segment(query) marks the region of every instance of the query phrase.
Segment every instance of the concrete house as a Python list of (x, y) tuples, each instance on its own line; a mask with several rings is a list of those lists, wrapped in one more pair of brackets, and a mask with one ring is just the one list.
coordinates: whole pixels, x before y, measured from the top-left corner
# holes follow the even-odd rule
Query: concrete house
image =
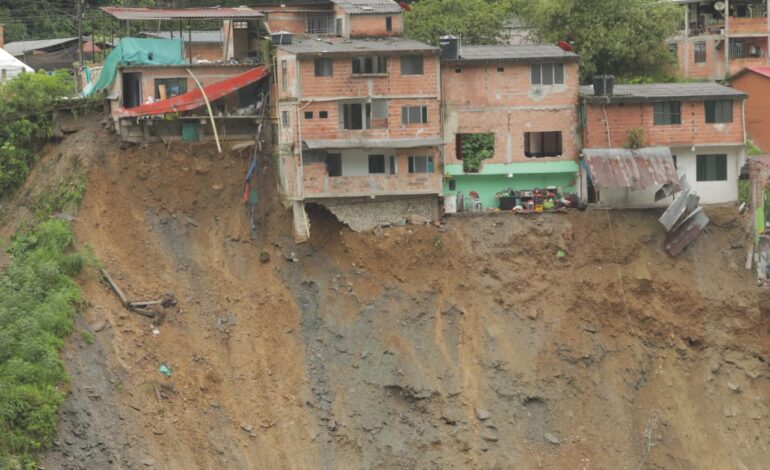
[(770, 56), (768, 52), (768, 43), (770, 39), (770, 19), (767, 14), (767, 0), (669, 0), (682, 5), (683, 18), (681, 32), (667, 41), (677, 58), (679, 77), (690, 79), (722, 80), (746, 67), (770, 65)]
[[(615, 179), (626, 179), (625, 186), (600, 191), (592, 185), (591, 174), (585, 175), (586, 196), (590, 202), (619, 207), (648, 207), (656, 204), (654, 196), (664, 183), (675, 184), (678, 176), (685, 175), (689, 184), (700, 196), (702, 204), (732, 202), (738, 199), (738, 177), (745, 160), (745, 136), (743, 106), (746, 93), (718, 84), (705, 82), (637, 85), (615, 85), (613, 91), (594, 90), (591, 86), (581, 87), (582, 118), (584, 155), (600, 154), (601, 158), (616, 159), (629, 152), (628, 148), (638, 148), (639, 158), (647, 160), (639, 165), (640, 171), (652, 173), (653, 179), (646, 189), (633, 190), (641, 175), (626, 171), (625, 176), (619, 173), (624, 167), (616, 167)], [(668, 198), (657, 202), (661, 205), (667, 205), (672, 201)], [(666, 178), (667, 168), (677, 173)]]
[(770, 66), (763, 66), (759, 67), (749, 67), (731, 77), (729, 86), (749, 94), (745, 102), (746, 126), (748, 135), (756, 145), (762, 149), (765, 154), (770, 153)]
[(292, 43), (277, 46), (275, 69), (280, 151), (280, 172), (283, 192), (288, 201), (293, 202), (299, 236), (307, 236), (307, 227), (303, 227), (304, 203), (321, 203), (354, 229), (366, 229), (380, 224), (393, 223), (415, 214), (431, 219), (436, 218), (441, 185), (439, 162), (441, 145), (439, 64), (438, 49), (419, 42), (400, 38), (345, 39), (341, 38), (293, 38)]
[(445, 195), (463, 194), (466, 206), (473, 192), (484, 209), (498, 207), (497, 193), (507, 190), (531, 190), (537, 188), (558, 187), (561, 193), (577, 191), (577, 180), (580, 131), (578, 127), (578, 101), (579, 81), (577, 55), (552, 45), (458, 46), (453, 38), (442, 39), (442, 95), (444, 103), (443, 132), (445, 141), (444, 150)]

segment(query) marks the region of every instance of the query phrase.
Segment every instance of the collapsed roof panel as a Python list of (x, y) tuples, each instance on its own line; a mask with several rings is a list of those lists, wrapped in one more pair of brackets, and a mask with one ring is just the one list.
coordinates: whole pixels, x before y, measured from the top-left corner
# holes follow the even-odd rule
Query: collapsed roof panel
[(629, 189), (636, 190), (667, 184), (678, 186), (679, 180), (670, 149), (666, 147), (650, 147), (639, 149), (583, 149), (584, 165), (590, 174), (594, 186), (599, 190), (604, 189), (631, 188)]

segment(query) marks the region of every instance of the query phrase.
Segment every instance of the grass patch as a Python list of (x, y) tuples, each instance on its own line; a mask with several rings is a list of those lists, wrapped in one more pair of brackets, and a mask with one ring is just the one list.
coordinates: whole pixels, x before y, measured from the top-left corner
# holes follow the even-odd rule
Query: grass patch
[(74, 250), (74, 236), (68, 221), (46, 220), (35, 227), (13, 237), (7, 251), (11, 254), (12, 258), (5, 272), (0, 275), (0, 468), (36, 468), (33, 458), (34, 453), (50, 444), (56, 434), (57, 412), (65, 397), (64, 385), (69, 381), (59, 356), (64, 337), (73, 329), (73, 316), (82, 304), (81, 293), (72, 278), (83, 270), (89, 256)]

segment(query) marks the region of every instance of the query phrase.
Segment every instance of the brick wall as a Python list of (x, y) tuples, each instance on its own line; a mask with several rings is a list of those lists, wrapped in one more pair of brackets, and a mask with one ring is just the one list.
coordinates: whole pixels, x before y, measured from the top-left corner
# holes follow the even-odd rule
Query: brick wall
[(444, 117), (444, 136), (446, 143), (444, 150), (444, 163), (458, 163), (454, 137), (459, 133), (493, 132), (495, 136), (495, 155), (486, 163), (501, 163), (535, 161), (524, 154), (524, 133), (529, 132), (541, 132), (560, 131), (562, 135), (562, 156), (545, 158), (537, 161), (572, 160), (578, 158), (580, 134), (577, 127), (577, 106), (579, 85), (577, 64), (566, 64), (564, 85), (534, 87), (530, 86), (530, 64), (502, 64), (470, 65), (460, 66), (461, 72), (455, 72), (455, 66), (445, 66), (442, 76), (442, 87), (445, 104)]
[[(689, 38), (678, 38), (675, 42), (677, 46), (677, 67), (679, 76), (683, 78), (710, 80), (722, 80), (725, 76), (725, 49), (722, 36), (716, 36), (704, 36)], [(769, 65), (767, 37), (755, 37), (753, 38), (744, 38), (748, 45), (754, 45), (760, 49), (760, 57), (736, 58), (730, 60), (729, 67), (729, 73), (734, 74), (746, 67)], [(705, 62), (695, 62), (695, 46), (698, 42), (705, 44)], [(729, 40), (734, 41), (736, 37)]]
[[(350, 27), (350, 38), (372, 37), (393, 36), (400, 36), (402, 32), (402, 18), (399, 13), (394, 15), (349, 15)], [(392, 27), (390, 32), (386, 30), (386, 18), (391, 18)]]
[(296, 34), (304, 34), (306, 29), (306, 13), (294, 11), (281, 11), (271, 12), (267, 11), (267, 24), (272, 32), (287, 31)]
[(759, 18), (738, 18), (730, 16), (728, 24), (730, 35), (752, 33), (767, 33), (769, 29), (768, 26), (768, 22), (767, 18), (757, 17)]
[(770, 78), (752, 72), (748, 72), (730, 81), (732, 87), (745, 92), (749, 95), (745, 103), (746, 121), (747, 131), (751, 139), (766, 153), (770, 153), (770, 95), (767, 91), (770, 87)]
[(607, 105), (606, 110), (610, 133), (610, 142), (607, 141), (607, 128), (601, 105), (587, 105), (583, 146), (589, 148), (621, 147), (626, 143), (628, 132), (633, 129), (642, 129), (645, 146), (701, 145), (706, 144), (739, 144), (743, 142), (743, 135), (741, 101), (736, 99), (733, 103), (733, 123), (711, 124), (705, 123), (705, 109), (703, 101), (681, 102), (681, 125), (653, 125), (653, 103), (619, 104)]

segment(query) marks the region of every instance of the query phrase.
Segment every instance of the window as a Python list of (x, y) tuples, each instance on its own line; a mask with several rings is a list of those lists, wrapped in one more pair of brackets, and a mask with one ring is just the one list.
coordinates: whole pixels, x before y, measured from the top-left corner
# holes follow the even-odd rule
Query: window
[(371, 128), (387, 128), (388, 124), (388, 101), (381, 99), (373, 99), (371, 103)]
[(369, 155), (368, 158), (369, 174), (385, 174), (385, 155)]
[(562, 133), (559, 131), (553, 131), (551, 132), (528, 132), (524, 134), (524, 140), (525, 156), (529, 158), (533, 158), (554, 157), (562, 155)]
[(313, 119), (313, 112), (311, 111), (305, 111), (304, 114), (305, 119)]
[(494, 151), (495, 137), (494, 133), (473, 133), (471, 134), (456, 134), (456, 141), (455, 146), (457, 159), (463, 161), (463, 172), (468, 173), (477, 173), (481, 166), (481, 162), (486, 159), (494, 157)]
[(433, 157), (427, 156), (409, 156), (408, 159), (408, 173), (434, 173), (434, 168)]
[(455, 73), (462, 73), (462, 68), (455, 68)]
[(531, 85), (545, 85), (564, 84), (564, 65), (560, 63), (555, 64), (531, 64)]
[(390, 155), (392, 156), (389, 156), (389, 171), (391, 175), (395, 175), (396, 173), (396, 160), (394, 155)]
[(696, 181), (700, 182), (711, 181), (727, 181), (727, 156), (724, 154), (709, 154), (705, 155), (696, 155)]
[(240, 21), (240, 22), (237, 21), (233, 23), (233, 28), (236, 29), (248, 29), (248, 23), (244, 21)]
[(281, 75), (282, 89), (283, 91), (287, 91), (288, 86), (287, 67), (287, 61), (282, 59), (281, 64)]
[(341, 129), (356, 130), (368, 129), (371, 127), (370, 116), (370, 104), (366, 103), (346, 103), (339, 105), (339, 123)]
[(187, 92), (187, 78), (168, 78), (166, 79), (155, 79), (155, 99), (167, 99)]
[(357, 57), (352, 59), (352, 74), (355, 75), (382, 74), (387, 74), (387, 58), (380, 56), (370, 56), (368, 57)]
[(334, 28), (334, 13), (309, 13), (307, 16), (307, 25), (306, 32), (313, 34), (329, 34), (333, 32)]
[(386, 31), (389, 32), (393, 31), (392, 30), (392, 17), (389, 16), (385, 18)]
[(342, 36), (343, 34), (342, 22), (342, 18), (336, 18), (335, 23), (335, 32), (337, 36)]
[(707, 100), (704, 102), (705, 108), (705, 123), (730, 123), (733, 121), (732, 110), (732, 100)]
[(319, 117), (320, 119), (324, 119), (328, 118), (328, 112), (326, 111), (319, 111)]
[(326, 164), (328, 176), (333, 177), (337, 177), (342, 176), (342, 171), (341, 154), (337, 153), (329, 153), (326, 158)]
[(402, 125), (415, 124), (424, 124), (428, 122), (427, 110), (427, 106), (410, 106), (406, 107), (402, 107)]
[(315, 70), (315, 77), (329, 77), (333, 76), (333, 60), (329, 58), (317, 58), (314, 60)]
[(706, 42), (699, 42), (694, 44), (694, 63), (702, 63), (706, 62)]
[(401, 64), (401, 75), (423, 75), (423, 57), (420, 55), (410, 55), (406, 56), (401, 56), (400, 60)]
[(504, 67), (497, 67), (497, 72), (504, 72)]
[(680, 102), (676, 101), (669, 102), (657, 102), (653, 104), (654, 118), (654, 125), (676, 125), (681, 124)]
[(289, 127), (290, 125), (289, 112), (287, 111), (282, 111), (281, 115), (282, 117), (282, 125), (285, 127)]
[(668, 46), (669, 51), (675, 60), (678, 60), (678, 47), (677, 43), (669, 43)]

